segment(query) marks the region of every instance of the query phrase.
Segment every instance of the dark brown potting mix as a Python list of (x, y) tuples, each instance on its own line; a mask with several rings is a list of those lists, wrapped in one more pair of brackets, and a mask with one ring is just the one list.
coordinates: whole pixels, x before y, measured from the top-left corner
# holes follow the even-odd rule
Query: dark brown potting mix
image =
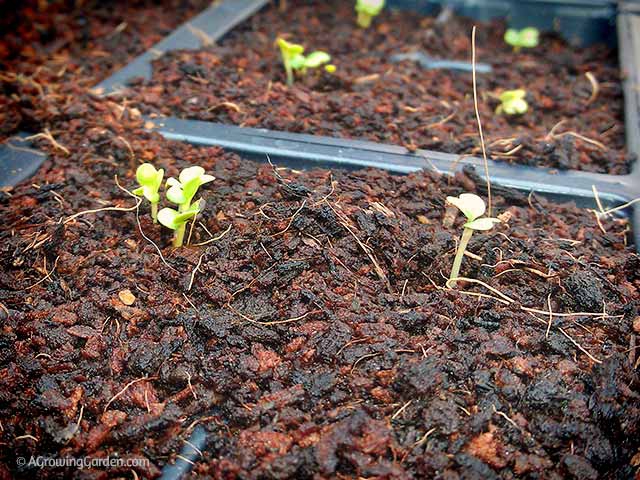
[(109, 2), (78, 2), (23, 0), (19, 2), (5, 2), (1, 4), (0, 29), (0, 141), (20, 131), (38, 134), (46, 128), (56, 130), (75, 113), (68, 110), (70, 100), (78, 90), (87, 90), (147, 50), (187, 19), (209, 5), (209, 0), (163, 0), (163, 8), (148, 0)]

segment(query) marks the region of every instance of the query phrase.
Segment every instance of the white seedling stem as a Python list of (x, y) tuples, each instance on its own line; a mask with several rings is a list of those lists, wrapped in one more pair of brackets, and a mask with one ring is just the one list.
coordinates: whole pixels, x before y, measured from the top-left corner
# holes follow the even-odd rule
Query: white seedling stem
[(158, 203), (151, 203), (151, 215), (154, 223), (156, 223), (158, 222), (157, 218), (158, 214)]
[[(468, 228), (464, 228), (458, 247), (452, 268), (450, 276), (450, 280), (454, 279), (459, 277), (459, 274), (463, 257), (470, 239), (473, 234), (473, 229)], [(456, 281), (451, 281), (452, 288), (456, 286)]]

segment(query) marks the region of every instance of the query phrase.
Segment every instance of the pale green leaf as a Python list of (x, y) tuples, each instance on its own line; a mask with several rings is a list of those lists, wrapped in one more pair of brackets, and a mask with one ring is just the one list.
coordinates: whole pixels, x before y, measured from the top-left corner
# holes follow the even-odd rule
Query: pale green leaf
[(176, 210), (169, 208), (162, 208), (158, 213), (157, 219), (159, 223), (168, 228), (175, 230), (179, 228), (179, 226), (176, 221), (176, 217), (178, 216), (178, 212)]
[(160, 199), (160, 196), (157, 190), (153, 190), (149, 188), (145, 187), (144, 188), (144, 195), (147, 200), (151, 203), (158, 203)]
[(380, 13), (383, 8), (385, 4), (385, 0), (357, 0), (356, 6), (355, 8), (357, 12), (361, 12), (365, 13), (370, 16), (376, 16)]
[(492, 229), (494, 225), (502, 222), (495, 218), (479, 218), (467, 223), (463, 227), (479, 231), (486, 231)]
[(481, 216), (485, 213), (486, 207), (485, 202), (477, 195), (468, 193), (464, 193), (457, 197), (448, 196), (446, 201), (457, 207), (465, 216), (470, 222)]
[(158, 191), (161, 185), (164, 173), (163, 169), (156, 170), (152, 164), (148, 163), (144, 163), (137, 168), (136, 175), (138, 182), (141, 186), (133, 191), (133, 194), (138, 196), (142, 195), (152, 203), (157, 203), (159, 200), (159, 195)]
[(277, 38), (277, 43), (280, 48), (283, 55), (284, 56), (292, 57), (296, 55), (304, 53), (304, 47), (301, 45), (289, 42), (281, 38)]
[(509, 102), (515, 100), (524, 99), (526, 95), (526, 91), (522, 89), (518, 89), (514, 90), (508, 90), (501, 93), (499, 97), (500, 101), (504, 103)]
[(182, 184), (182, 191), (185, 199), (183, 203), (187, 205), (190, 204), (198, 189), (201, 184), (200, 181), (200, 177), (197, 177), (186, 183)]
[(298, 70), (304, 68), (305, 66), (306, 59), (304, 55), (300, 54), (293, 56), (290, 59), (290, 64), (291, 66), (294, 70)]
[(186, 212), (179, 212), (173, 209), (169, 208), (162, 208), (158, 213), (158, 222), (164, 226), (173, 230), (177, 230), (191, 218), (197, 214), (199, 210), (190, 210)]
[(157, 171), (153, 165), (149, 163), (144, 163), (139, 166), (136, 171), (136, 179), (140, 185), (152, 185), (155, 183), (157, 176)]
[(526, 113), (528, 109), (528, 104), (525, 100), (521, 99), (518, 99), (503, 103), (503, 112), (508, 115), (520, 115)]
[(331, 56), (325, 52), (321, 51), (315, 51), (306, 57), (305, 62), (305, 67), (310, 68), (316, 68), (324, 64), (329, 62), (331, 60)]
[(160, 196), (158, 192), (147, 186), (142, 186), (132, 191), (133, 194), (137, 196), (144, 196), (149, 202), (154, 203), (159, 203)]
[(197, 166), (194, 166), (183, 169), (180, 173), (179, 178), (180, 183), (184, 185), (185, 184), (190, 182), (197, 178), (201, 177), (205, 172), (204, 168)]
[(166, 195), (167, 199), (173, 203), (180, 205), (185, 203), (187, 200), (185, 193), (180, 185), (174, 185), (167, 190)]
[(213, 176), (205, 174), (200, 177), (201, 185), (203, 185), (210, 182), (215, 180), (217, 178)]
[(504, 38), (505, 42), (510, 45), (516, 47), (520, 47), (519, 42), (520, 36), (518, 31), (514, 29), (508, 29), (505, 33)]
[(190, 219), (196, 215), (199, 211), (198, 209), (190, 209), (190, 210), (178, 214), (175, 219), (176, 222), (181, 225), (185, 223)]
[(158, 169), (156, 173), (156, 175), (154, 187), (156, 191), (159, 190), (160, 186), (161, 186), (164, 175), (164, 170), (162, 169)]
[(539, 43), (539, 30), (533, 27), (529, 27), (520, 31), (520, 47), (532, 48), (536, 47)]

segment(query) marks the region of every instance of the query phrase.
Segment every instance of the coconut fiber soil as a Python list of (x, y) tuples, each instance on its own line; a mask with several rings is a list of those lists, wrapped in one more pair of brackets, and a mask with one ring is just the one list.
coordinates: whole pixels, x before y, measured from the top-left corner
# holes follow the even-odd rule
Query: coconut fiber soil
[(207, 0), (165, 0), (160, 3), (147, 0), (98, 2), (94, 1), (75, 2), (23, 0), (19, 2), (3, 2), (0, 6), (0, 141), (20, 131), (38, 133), (47, 128), (55, 131), (57, 122), (73, 115), (68, 109), (77, 91), (92, 87), (112, 72), (124, 66), (136, 56), (147, 50), (187, 19), (209, 5)]
[[(410, 61), (390, 63), (391, 54), (420, 50), (436, 58), (471, 61), (471, 21), (454, 17), (445, 24), (412, 12), (383, 12), (366, 32), (356, 27), (352, 2), (332, 1), (292, 2), (286, 14), (271, 6), (232, 31), (220, 44), (197, 51), (173, 51), (154, 62), (154, 77), (123, 95), (139, 103), (146, 112), (284, 131), (363, 139), (449, 153), (480, 156), (480, 151), (473, 105), (471, 74), (441, 70), (425, 70)], [(575, 49), (554, 35), (542, 35), (540, 47), (516, 53), (503, 40), (505, 23), (497, 22), (478, 24), (477, 41), (478, 61), (493, 65), (493, 74), (478, 74), (480, 109), (491, 158), (519, 164), (620, 174), (627, 172), (632, 159), (625, 151), (622, 90), (616, 52), (601, 45)], [(312, 72), (288, 89), (276, 42), (278, 35), (304, 45), (308, 52), (320, 49), (330, 53), (337, 68), (336, 75)], [(522, 117), (510, 118), (494, 114), (501, 91), (526, 88), (530, 111)], [(596, 96), (587, 73), (599, 84)]]
[[(630, 227), (625, 219), (603, 218), (600, 226), (591, 212), (494, 187), (494, 213), (505, 221), (492, 231), (473, 235), (461, 274), (485, 283), (461, 282), (456, 290), (444, 288), (463, 220), (444, 205), (445, 196), (484, 190), (471, 171), (449, 180), (427, 172), (395, 177), (383, 171), (275, 170), (214, 148), (199, 148), (169, 141), (146, 131), (135, 109), (89, 95), (75, 99), (87, 109), (85, 116), (70, 120), (55, 139), (70, 150), (69, 156), (43, 139), (37, 143), (50, 154), (37, 178), (0, 196), (0, 478), (81, 478), (134, 477), (130, 469), (88, 470), (18, 467), (16, 457), (120, 457), (150, 460), (147, 468), (135, 468), (138, 477), (156, 477), (163, 465), (174, 462), (193, 428), (199, 424), (209, 431), (209, 443), (194, 468), (196, 478), (554, 478), (634, 478), (639, 458), (640, 383), (637, 374), (639, 257), (627, 242)], [(125, 189), (135, 186), (130, 162), (152, 161), (173, 177), (186, 165), (200, 165), (218, 178), (201, 190), (207, 206), (193, 230), (190, 247), (174, 250), (170, 245), (170, 233), (149, 221), (147, 204), (141, 205), (138, 226), (133, 198), (116, 186), (114, 176)]]

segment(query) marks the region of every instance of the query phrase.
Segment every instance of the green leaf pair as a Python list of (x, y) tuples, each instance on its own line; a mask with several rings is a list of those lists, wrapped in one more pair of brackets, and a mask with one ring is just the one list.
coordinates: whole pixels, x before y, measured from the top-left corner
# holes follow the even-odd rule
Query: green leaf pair
[(506, 43), (514, 47), (514, 51), (518, 51), (522, 48), (533, 48), (539, 45), (539, 30), (533, 27), (528, 27), (521, 30), (509, 29), (505, 32), (504, 39)]
[(358, 15), (357, 18), (357, 22), (360, 27), (366, 29), (371, 25), (372, 19), (380, 13), (384, 7), (385, 3), (385, 0), (357, 0), (355, 8)]
[(496, 114), (517, 115), (522, 115), (528, 111), (528, 104), (525, 99), (526, 91), (522, 89), (515, 90), (509, 90), (502, 93), (499, 97), (501, 104), (496, 109)]
[(299, 71), (305, 75), (307, 68), (316, 68), (328, 63), (332, 59), (328, 53), (321, 51), (315, 51), (307, 56), (303, 55), (305, 48), (301, 45), (288, 42), (280, 37), (277, 41), (280, 50), (287, 77), (287, 84), (291, 86), (294, 80), (294, 71)]
[(464, 226), (466, 228), (483, 231), (490, 230), (496, 223), (500, 223), (500, 220), (493, 218), (481, 218), (484, 214), (486, 210), (486, 204), (480, 197), (474, 194), (464, 193), (457, 197), (447, 196), (447, 202), (455, 206), (464, 214), (468, 221)]

